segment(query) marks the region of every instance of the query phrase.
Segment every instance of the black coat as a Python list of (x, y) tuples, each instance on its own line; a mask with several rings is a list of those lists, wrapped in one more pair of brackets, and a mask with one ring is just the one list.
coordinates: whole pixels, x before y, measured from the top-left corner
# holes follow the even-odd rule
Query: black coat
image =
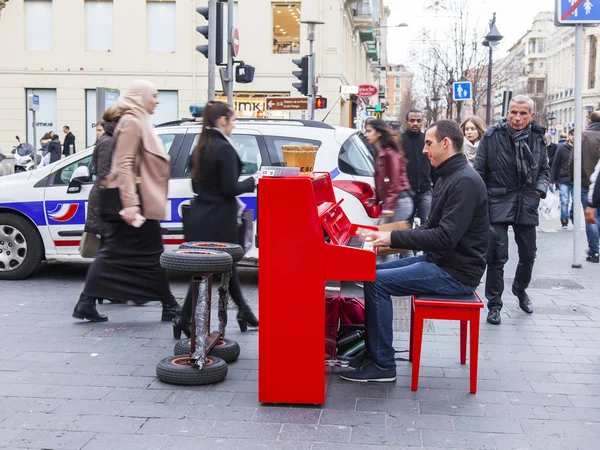
[(557, 144), (551, 143), (547, 146), (547, 151), (549, 163), (549, 165), (552, 169), (553, 162), (558, 148)]
[[(65, 137), (64, 141), (63, 150), (63, 155), (68, 156), (75, 153), (76, 152), (75, 145), (75, 137), (70, 131)], [(70, 147), (72, 144), (72, 153), (70, 151)]]
[(60, 160), (61, 158), (61, 147), (60, 142), (58, 136), (55, 136), (51, 141), (48, 146), (48, 150), (50, 154), (50, 163), (53, 163)]
[(100, 194), (100, 184), (109, 173), (111, 169), (114, 144), (113, 133), (116, 125), (106, 121), (103, 125), (105, 132), (95, 144), (92, 160), (95, 175), (94, 184), (89, 196), (86, 223), (84, 228), (86, 232), (102, 235), (104, 233), (106, 225), (100, 218), (99, 210)]
[(190, 212), (184, 227), (185, 241), (211, 241), (231, 243), (239, 243), (238, 204), (236, 197), (243, 193), (253, 192), (255, 188), (255, 179), (250, 177), (242, 181), (238, 181), (242, 170), (242, 163), (236, 151), (227, 139), (217, 131), (212, 131), (213, 135), (212, 139), (202, 151), (200, 165), (200, 180), (192, 180), (192, 187), (196, 196), (192, 203)]
[(434, 188), (431, 212), (428, 222), (419, 228), (392, 232), (392, 248), (423, 250), (427, 255), (427, 260), (436, 264), (462, 283), (470, 286), (477, 287), (485, 270), (489, 235), (488, 202), (485, 185), (479, 175), (469, 166), (465, 155), (461, 153), (451, 157), (437, 168), (438, 179)]
[(435, 170), (432, 166), (427, 156), (423, 152), (425, 141), (425, 133), (413, 133), (407, 130), (402, 136), (402, 146), (407, 163), (407, 171), (411, 189), (416, 193), (420, 193), (430, 191), (435, 177)]
[(550, 183), (566, 184), (572, 184), (569, 172), (569, 164), (572, 148), (567, 142), (560, 144), (554, 158), (554, 159), (551, 169)]
[(507, 120), (501, 122), (488, 128), (481, 141), (473, 167), (481, 176), (487, 187), (490, 219), (490, 223), (504, 223), (520, 225), (539, 225), (538, 209), (540, 197), (545, 198), (549, 180), (549, 170), (546, 144), (544, 135), (545, 129), (533, 121), (531, 127), (529, 146), (533, 154), (536, 166), (533, 170), (531, 183), (524, 185), (520, 185), (516, 162), (516, 152), (510, 138)]

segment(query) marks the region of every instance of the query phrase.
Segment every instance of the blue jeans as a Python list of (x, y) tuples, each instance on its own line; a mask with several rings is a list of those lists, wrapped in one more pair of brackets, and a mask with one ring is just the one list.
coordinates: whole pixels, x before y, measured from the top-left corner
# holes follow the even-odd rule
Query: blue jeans
[(474, 293), (475, 287), (465, 285), (461, 283), (444, 270), (433, 263), (427, 261), (426, 255), (396, 260), (377, 265), (376, 280), (372, 282), (365, 282), (364, 287), (366, 312), (365, 310), (366, 339), (367, 349), (372, 360), (381, 367), (386, 368), (396, 367), (395, 352), (393, 345), (393, 308), (391, 296), (407, 296), (415, 294), (467, 295)]
[[(589, 249), (589, 253), (598, 253), (600, 247), (599, 243), (600, 237), (600, 224), (590, 224), (586, 223), (586, 233), (588, 244)], [(589, 188), (585, 187), (581, 187), (581, 199), (584, 211), (588, 203), (587, 196), (588, 198)], [(598, 209), (596, 209), (596, 219), (599, 219)]]
[[(561, 211), (561, 221), (568, 220), (573, 218), (573, 184), (559, 184), (559, 188)], [(570, 203), (570, 209), (568, 208)]]
[(414, 210), (413, 217), (418, 217), (420, 220), (420, 224), (422, 225), (426, 223), (429, 217), (431, 209), (432, 199), (432, 190), (429, 190), (425, 192), (416, 193), (413, 199), (414, 205)]

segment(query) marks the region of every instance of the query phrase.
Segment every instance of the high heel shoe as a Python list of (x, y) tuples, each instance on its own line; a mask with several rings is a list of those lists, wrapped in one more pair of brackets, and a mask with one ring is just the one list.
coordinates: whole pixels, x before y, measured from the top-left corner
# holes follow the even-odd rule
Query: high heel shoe
[(181, 339), (182, 332), (186, 337), (191, 338), (191, 331), (189, 321), (184, 319), (180, 315), (173, 320), (173, 335), (174, 339)]
[(181, 306), (173, 299), (172, 303), (163, 303), (163, 305), (161, 317), (161, 321), (172, 321), (181, 314)]
[(258, 327), (259, 325), (258, 320), (252, 311), (248, 308), (249, 309), (240, 310), (237, 315), (237, 319), (241, 332), (247, 332), (248, 326), (253, 327)]

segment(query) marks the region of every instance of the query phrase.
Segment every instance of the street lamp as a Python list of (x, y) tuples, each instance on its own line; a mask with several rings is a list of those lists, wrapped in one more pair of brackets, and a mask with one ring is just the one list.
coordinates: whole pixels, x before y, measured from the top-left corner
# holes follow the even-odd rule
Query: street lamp
[(503, 37), (499, 32), (495, 24), (496, 22), (496, 13), (493, 13), (493, 19), (489, 22), (490, 30), (481, 44), (489, 48), (488, 76), (487, 95), (487, 101), (486, 122), (488, 126), (491, 124), (491, 113), (492, 107), (491, 103), (492, 85), (492, 76), (493, 54), (493, 49), (498, 46)]
[(449, 69), (449, 76), (448, 83), (449, 87), (448, 94), (448, 102), (447, 119), (452, 119), (453, 109), (453, 85), (456, 81), (454, 77), (453, 69)]

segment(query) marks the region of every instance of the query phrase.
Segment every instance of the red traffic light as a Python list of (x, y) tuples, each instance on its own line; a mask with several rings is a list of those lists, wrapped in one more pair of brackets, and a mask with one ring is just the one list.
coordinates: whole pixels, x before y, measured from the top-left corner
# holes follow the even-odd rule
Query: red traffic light
[(326, 109), (327, 107), (327, 98), (321, 97), (316, 97), (315, 100), (315, 104), (314, 102), (315, 109)]

